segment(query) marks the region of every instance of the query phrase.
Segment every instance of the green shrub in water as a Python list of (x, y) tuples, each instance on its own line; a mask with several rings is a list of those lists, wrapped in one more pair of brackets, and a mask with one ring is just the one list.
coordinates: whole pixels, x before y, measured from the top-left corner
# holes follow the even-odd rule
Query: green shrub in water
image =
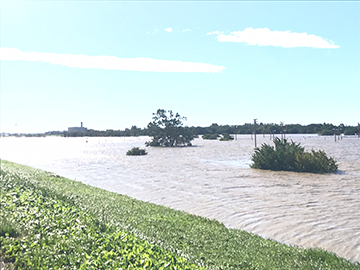
[(338, 171), (338, 166), (336, 161), (332, 157), (328, 157), (324, 151), (317, 151), (313, 150), (310, 152), (305, 152), (304, 148), (294, 142), (289, 143), (286, 139), (282, 139), (276, 138), (274, 141), (275, 147), (264, 144), (259, 148), (255, 148), (255, 152), (252, 157), (253, 164), (251, 166), (252, 168), (259, 169), (279, 171), (309, 172), (312, 173), (332, 173)]
[(147, 155), (147, 152), (143, 149), (138, 148), (140, 147), (133, 147), (132, 149), (127, 151), (126, 155)]
[(202, 136), (203, 139), (210, 140), (218, 140), (216, 139), (220, 136), (217, 134), (206, 134)]
[(222, 133), (222, 139), (221, 137), (220, 141), (230, 141), (235, 139), (228, 134), (229, 133), (224, 133), (223, 135)]

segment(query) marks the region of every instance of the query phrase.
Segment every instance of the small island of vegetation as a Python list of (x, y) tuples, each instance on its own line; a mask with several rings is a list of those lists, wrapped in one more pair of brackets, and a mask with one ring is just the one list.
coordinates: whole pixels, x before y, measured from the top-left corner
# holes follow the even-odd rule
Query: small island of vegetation
[(220, 140), (221, 141), (231, 141), (235, 139), (230, 135), (231, 134), (225, 133), (223, 134), (222, 135), (222, 136)]
[(209, 140), (217, 140), (219, 136), (218, 134), (204, 134), (202, 137), (202, 139)]
[(143, 155), (147, 155), (147, 153), (145, 149), (141, 149), (138, 147), (133, 147), (132, 149), (127, 151), (126, 155), (134, 156)]
[(317, 151), (313, 150), (310, 152), (305, 152), (304, 148), (292, 141), (291, 143), (284, 139), (275, 138), (274, 141), (275, 146), (274, 147), (264, 143), (260, 148), (255, 148), (255, 152), (252, 157), (253, 164), (251, 166), (252, 168), (259, 169), (279, 171), (309, 172), (310, 173), (335, 173), (338, 169), (337, 162), (331, 157), (327, 157), (324, 151)]

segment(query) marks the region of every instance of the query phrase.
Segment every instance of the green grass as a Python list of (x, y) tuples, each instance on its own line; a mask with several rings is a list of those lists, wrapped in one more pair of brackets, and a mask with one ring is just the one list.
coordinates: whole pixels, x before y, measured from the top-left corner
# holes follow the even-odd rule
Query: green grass
[[(61, 264), (79, 261), (77, 266), (62, 269), (82, 269), (121, 269), (121, 267), (108, 265), (104, 268), (95, 265), (107, 262), (97, 260), (103, 249), (114, 252), (117, 259), (125, 257), (138, 248), (125, 249), (119, 239), (124, 235), (133, 240), (135, 246), (150, 252), (144, 254), (160, 253), (159, 257), (155, 257), (148, 269), (200, 269), (201, 265), (209, 269), (348, 269), (360, 269), (360, 264), (355, 264), (322, 250), (291, 247), (239, 230), (228, 229), (219, 222), (134, 199), (130, 197), (110, 192), (74, 181), (46, 172), (2, 160), (1, 167), (1, 203), (15, 207), (10, 211), (1, 211), (2, 220), (7, 220), (7, 231), (13, 231), (16, 238), (0, 236), (2, 252), (6, 259), (15, 262), (16, 258), (23, 263), (27, 262), (26, 252), (34, 242), (36, 235), (45, 235), (42, 239), (49, 246), (47, 252), (39, 250), (36, 258), (42, 265), (48, 263), (47, 254), (51, 251)], [(74, 227), (77, 236), (62, 240), (64, 227), (68, 228), (66, 234)], [(139, 263), (145, 255), (141, 252), (134, 252), (132, 263)], [(19, 248), (26, 255), (12, 257), (11, 249)], [(54, 229), (58, 236), (50, 235), (47, 230), (43, 231), (47, 226)], [(35, 204), (33, 211), (25, 210), (31, 202)], [(17, 269), (35, 269), (25, 266)], [(78, 252), (76, 256), (72, 257), (68, 254)], [(158, 260), (163, 265), (155, 266)], [(13, 245), (8, 245), (6, 241), (12, 241)], [(61, 241), (68, 244), (61, 247)], [(62, 221), (70, 222), (62, 226)], [(42, 222), (49, 222), (37, 227)], [(98, 243), (92, 250), (93, 243)], [(64, 249), (70, 252), (61, 253)], [(109, 264), (117, 260), (111, 259)], [(11, 202), (11, 196), (16, 200)], [(83, 234), (80, 230), (87, 230)], [(85, 248), (86, 253), (80, 251)], [(18, 195), (10, 195), (14, 192)], [(144, 269), (143, 265), (138, 269)], [(43, 217), (40, 213), (45, 213)], [(58, 215), (59, 219), (54, 218)]]
[(197, 269), (195, 265), (191, 266), (186, 260), (147, 242), (140, 239), (133, 235), (102, 223), (94, 216), (79, 209), (75, 206), (60, 200), (41, 195), (41, 193), (18, 186), (7, 188), (7, 192), (1, 196), (2, 219), (7, 219), (7, 223), (13, 226), (12, 231), (16, 231), (18, 237), (14, 238), (14, 234), (5, 233), (0, 239), (2, 252), (4, 253), (7, 262), (11, 262), (17, 269), (54, 269), (58, 268), (65, 269), (142, 269), (146, 268), (157, 269), (173, 269), (177, 267), (183, 269)]

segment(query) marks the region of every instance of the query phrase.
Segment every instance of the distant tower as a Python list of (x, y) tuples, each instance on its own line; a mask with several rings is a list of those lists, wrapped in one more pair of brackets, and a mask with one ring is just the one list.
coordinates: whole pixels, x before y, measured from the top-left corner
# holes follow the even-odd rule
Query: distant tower
[(84, 127), (83, 126), (83, 122), (81, 122), (81, 127), (69, 127), (68, 130), (69, 133), (83, 133), (88, 129)]

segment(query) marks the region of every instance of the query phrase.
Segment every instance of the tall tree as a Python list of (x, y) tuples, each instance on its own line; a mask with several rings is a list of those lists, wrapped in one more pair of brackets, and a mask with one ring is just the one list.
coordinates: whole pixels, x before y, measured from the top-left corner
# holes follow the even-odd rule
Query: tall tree
[(174, 114), (171, 110), (158, 109), (156, 113), (153, 113), (153, 121), (148, 124), (148, 134), (154, 138), (150, 141), (145, 143), (147, 147), (148, 146), (163, 146), (168, 147), (187, 146), (191, 146), (191, 142), (194, 138), (193, 134), (189, 128), (183, 127), (183, 121), (187, 121), (186, 117), (181, 117), (178, 113)]

